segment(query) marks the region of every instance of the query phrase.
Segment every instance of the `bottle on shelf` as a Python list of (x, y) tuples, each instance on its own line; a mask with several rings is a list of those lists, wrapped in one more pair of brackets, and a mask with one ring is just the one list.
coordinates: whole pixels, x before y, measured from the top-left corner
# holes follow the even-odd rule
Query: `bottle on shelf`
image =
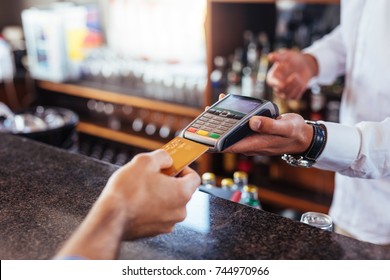
[(235, 186), (234, 188), (241, 191), (248, 183), (248, 175), (246, 172), (242, 171), (237, 171), (233, 173), (233, 178)]
[(106, 162), (108, 162), (112, 163), (113, 160), (115, 155), (113, 147), (109, 146), (107, 147), (106, 147), (103, 151), (101, 159), (102, 160)]
[(127, 163), (129, 159), (129, 155), (128, 155), (127, 151), (124, 150), (120, 150), (116, 155), (114, 163), (116, 165), (122, 166), (126, 164)]
[(242, 71), (241, 86), (241, 95), (246, 96), (253, 96), (254, 87), (253, 76), (251, 67), (247, 66), (245, 66)]
[(211, 73), (210, 76), (210, 80), (212, 88), (212, 93), (213, 103), (217, 101), (218, 101), (218, 97), (220, 93), (224, 93), (226, 89), (227, 84), (226, 77), (226, 67), (227, 63), (226, 58), (225, 58), (221, 56), (216, 56), (214, 59), (214, 69)]
[(242, 56), (242, 52), (243, 52), (241, 48), (237, 48), (234, 55), (229, 57), (230, 64), (230, 68), (227, 73), (227, 86), (226, 93), (229, 94), (241, 94), (241, 81), (242, 69), (243, 65), (241, 60)]
[(245, 185), (241, 193), (241, 198), (239, 203), (245, 205), (258, 209), (261, 209), (261, 205), (259, 200), (258, 197), (258, 189), (256, 186), (252, 185)]
[(324, 94), (323, 94), (320, 86), (316, 84), (311, 87), (310, 104), (310, 114), (309, 118), (314, 121), (323, 120), (325, 119), (326, 103), (326, 98)]
[(260, 53), (258, 61), (257, 71), (254, 90), (253, 96), (256, 98), (268, 99), (270, 98), (269, 89), (266, 82), (266, 76), (269, 68), (269, 64), (268, 55), (270, 51), (270, 45), (267, 34), (265, 32), (261, 32), (258, 37), (258, 40)]
[(235, 184), (233, 179), (229, 178), (225, 178), (221, 180), (221, 189), (227, 192), (227, 198), (231, 201), (238, 203), (240, 201), (241, 197), (241, 189), (238, 189), (238, 186)]
[(159, 122), (162, 118), (162, 114), (157, 112), (152, 112), (154, 113), (151, 113), (147, 123), (145, 126), (145, 131), (146, 135), (151, 136), (155, 135), (155, 133), (157, 133)]
[(216, 187), (216, 177), (214, 173), (210, 172), (205, 172), (207, 173), (202, 174), (202, 185), (206, 188), (212, 188)]
[(149, 111), (144, 109), (138, 109), (137, 112), (137, 116), (133, 121), (132, 126), (132, 130), (139, 133), (142, 132), (143, 129), (145, 125), (145, 121), (149, 114)]
[(253, 169), (254, 166), (252, 157), (240, 154), (239, 156), (238, 154), (237, 165), (237, 169), (247, 174), (248, 174), (252, 173)]
[(234, 183), (233, 179), (229, 178), (223, 178), (221, 181), (221, 188), (225, 190), (231, 191), (236, 189), (236, 187)]
[(175, 121), (175, 119), (173, 116), (169, 115), (165, 115), (164, 123), (162, 125), (159, 130), (159, 134), (160, 138), (164, 139), (173, 138), (172, 131), (172, 127)]

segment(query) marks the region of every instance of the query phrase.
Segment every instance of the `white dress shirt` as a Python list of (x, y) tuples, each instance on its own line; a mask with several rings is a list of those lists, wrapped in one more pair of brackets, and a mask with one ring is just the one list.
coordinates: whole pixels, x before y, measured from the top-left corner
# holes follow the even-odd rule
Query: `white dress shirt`
[(341, 2), (341, 23), (333, 32), (314, 44), (305, 51), (316, 57), (319, 67), (319, 75), (316, 80), (321, 84), (330, 84), (338, 75), (345, 74), (345, 86), (341, 102), (340, 119), (340, 124), (325, 122), (328, 132), (327, 144), (316, 165), (317, 168), (335, 171), (336, 175), (334, 198), (330, 210), (330, 214), (336, 224), (361, 240), (379, 244), (390, 244), (390, 1), (386, 0), (371, 1), (367, 0), (346, 0)]

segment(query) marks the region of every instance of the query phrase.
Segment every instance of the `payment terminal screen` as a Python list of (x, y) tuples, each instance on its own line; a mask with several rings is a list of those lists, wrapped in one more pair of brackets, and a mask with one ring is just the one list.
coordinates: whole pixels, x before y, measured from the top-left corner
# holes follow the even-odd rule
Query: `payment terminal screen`
[(252, 111), (261, 104), (261, 101), (251, 100), (247, 100), (247, 99), (234, 96), (228, 96), (230, 97), (224, 99), (218, 104), (216, 108), (221, 109), (232, 111), (234, 111), (246, 114)]

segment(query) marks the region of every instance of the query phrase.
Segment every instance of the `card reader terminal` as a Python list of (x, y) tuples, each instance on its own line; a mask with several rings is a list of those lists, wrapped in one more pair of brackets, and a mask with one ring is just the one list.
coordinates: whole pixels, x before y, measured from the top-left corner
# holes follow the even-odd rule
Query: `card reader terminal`
[(237, 142), (246, 136), (253, 133), (249, 126), (249, 119), (253, 116), (264, 116), (272, 118), (276, 118), (279, 114), (277, 105), (267, 100), (238, 95), (229, 94), (211, 106), (194, 120), (181, 132), (180, 136), (187, 139), (209, 146), (209, 152), (220, 152)]

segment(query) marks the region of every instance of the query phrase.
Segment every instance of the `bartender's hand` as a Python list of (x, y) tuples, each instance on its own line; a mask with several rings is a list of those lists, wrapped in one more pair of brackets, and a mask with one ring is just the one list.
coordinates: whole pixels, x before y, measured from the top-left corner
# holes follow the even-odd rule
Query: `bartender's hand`
[(268, 55), (269, 60), (274, 63), (273, 65), (267, 74), (267, 84), (272, 87), (274, 92), (278, 97), (290, 99), (297, 99), (301, 98), (306, 89), (310, 79), (318, 75), (318, 65), (316, 59), (312, 56), (308, 54), (304, 54), (298, 51), (293, 50), (281, 49)]
[(130, 240), (141, 237), (151, 236), (172, 231), (175, 224), (183, 220), (186, 215), (186, 205), (194, 192), (200, 184), (200, 176), (187, 166), (181, 173), (180, 177), (171, 177), (161, 173), (161, 169), (169, 168), (173, 162), (168, 153), (162, 150), (137, 155), (127, 164), (116, 171), (108, 181), (105, 188), (81, 225), (56, 256), (57, 259), (66, 256), (79, 256), (90, 259), (111, 259), (116, 257), (120, 243), (124, 239)]
[[(267, 156), (287, 154), (297, 154), (305, 152), (308, 148), (311, 142), (313, 135), (313, 129), (311, 125), (305, 123), (305, 121), (302, 116), (294, 113), (289, 113), (281, 115), (275, 119), (263, 116), (253, 116), (249, 121), (249, 125), (251, 129), (255, 133), (244, 138), (238, 142), (224, 150), (223, 152), (238, 153), (249, 155), (262, 155)], [(226, 95), (222, 92), (219, 96), (219, 100), (224, 98)]]
[[(258, 155), (269, 156), (287, 154), (297, 154), (305, 152), (308, 148), (313, 137), (313, 129), (311, 125), (306, 123), (302, 116), (294, 113), (289, 113), (281, 115), (275, 119), (263, 116), (254, 116), (249, 120), (249, 125), (254, 134), (248, 136), (223, 151), (223, 152), (238, 153), (249, 155)], [(219, 96), (219, 100), (224, 98), (226, 95), (222, 92)]]
[(280, 115), (277, 119), (274, 119), (262, 116), (255, 116), (251, 118), (249, 123), (250, 127), (255, 133), (243, 139), (226, 149), (224, 152), (241, 153), (248, 155), (261, 155), (268, 156), (285, 154), (297, 154), (305, 152), (308, 148), (311, 142), (313, 135), (313, 129), (311, 125), (305, 123), (301, 115), (291, 113)]

